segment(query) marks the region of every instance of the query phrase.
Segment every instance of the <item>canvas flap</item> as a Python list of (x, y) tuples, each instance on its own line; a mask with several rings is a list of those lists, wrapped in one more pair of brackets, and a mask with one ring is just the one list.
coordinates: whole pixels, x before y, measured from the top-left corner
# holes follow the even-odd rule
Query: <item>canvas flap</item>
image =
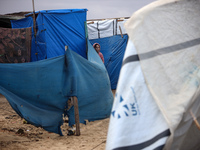
[[(147, 86), (165, 118), (171, 130), (172, 135), (183, 118), (184, 113), (190, 111), (189, 109), (197, 99), (199, 95), (200, 73), (200, 61), (199, 57), (200, 53), (200, 29), (199, 31), (200, 21), (199, 17), (200, 11), (200, 0), (195, 0), (191, 1), (185, 0), (161, 0), (153, 3), (134, 13), (130, 20), (125, 23), (125, 29), (127, 30), (129, 37), (135, 46), (140, 59), (142, 69)], [(186, 117), (184, 121), (188, 121), (191, 117)], [(193, 115), (196, 115), (197, 110)]]

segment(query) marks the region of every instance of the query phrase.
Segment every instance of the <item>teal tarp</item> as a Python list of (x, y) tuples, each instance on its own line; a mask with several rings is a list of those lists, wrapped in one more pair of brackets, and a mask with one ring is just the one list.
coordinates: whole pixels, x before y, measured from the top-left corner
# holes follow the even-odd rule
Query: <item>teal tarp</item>
[(80, 123), (85, 123), (85, 119), (89, 121), (103, 119), (109, 117), (113, 100), (113, 96), (111, 90), (109, 78), (106, 70), (98, 55), (89, 43), (88, 56), (88, 60), (87, 60), (69, 49), (65, 53), (65, 55), (60, 56), (35, 62), (16, 64), (0, 64), (0, 93), (5, 96), (15, 111), (29, 122), (35, 125), (43, 128), (48, 131), (57, 133), (62, 135), (60, 127), (63, 123), (62, 116), (63, 113), (69, 115), (69, 124), (71, 125), (75, 124), (73, 108), (70, 109), (69, 112), (65, 112), (65, 107), (67, 107), (67, 100), (72, 96), (77, 96), (78, 99)]
[[(33, 33), (32, 36), (31, 61), (43, 60), (43, 59), (55, 57), (60, 55), (64, 55), (65, 51), (64, 50), (65, 44), (71, 49), (86, 59), (86, 43), (85, 28), (84, 24), (86, 21), (86, 15), (87, 9), (65, 9), (63, 10), (42, 10), (35, 13), (37, 14), (36, 21), (37, 33), (36, 40)], [(109, 75), (111, 84), (111, 89), (116, 89), (123, 58), (128, 38), (128, 35), (123, 35), (123, 38), (119, 35), (103, 38), (90, 40), (91, 44), (96, 42), (101, 44), (101, 52), (103, 53), (105, 61), (105, 65)], [(11, 20), (12, 28), (16, 28), (33, 27), (33, 21), (32, 17), (28, 17), (20, 20)]]

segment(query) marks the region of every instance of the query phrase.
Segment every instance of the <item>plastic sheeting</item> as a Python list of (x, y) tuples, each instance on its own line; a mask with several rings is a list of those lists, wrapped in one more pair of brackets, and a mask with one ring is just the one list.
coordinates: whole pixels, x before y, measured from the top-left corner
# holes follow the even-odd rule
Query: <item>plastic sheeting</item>
[[(37, 33), (36, 38), (37, 39), (33, 38), (32, 43), (32, 48), (31, 61), (44, 60), (42, 59), (50, 58), (62, 55), (64, 55), (65, 51), (64, 47), (66, 45), (71, 49), (76, 52), (83, 57), (86, 58), (86, 45), (85, 28), (84, 23), (86, 20), (86, 13), (87, 9), (66, 9), (64, 10), (44, 10), (36, 12), (37, 15), (36, 22)], [(12, 23), (12, 27), (15, 28), (20, 28), (29, 27), (33, 27), (30, 17), (29, 17), (22, 20), (14, 21)]]
[[(194, 119), (199, 120), (200, 114), (200, 105), (199, 101), (200, 97), (200, 61), (199, 57), (200, 53), (200, 29), (199, 31), (200, 21), (199, 17), (200, 11), (200, 0), (159, 0), (147, 6), (133, 14), (133, 15), (125, 24), (126, 31), (128, 32), (129, 38), (133, 43), (139, 57), (142, 70), (147, 87), (165, 120), (170, 130), (170, 135), (166, 142), (164, 149), (171, 150), (190, 150), (188, 149), (196, 150), (200, 149), (199, 141), (200, 139), (200, 132), (194, 123)], [(154, 128), (147, 123), (149, 122), (140, 122), (146, 124), (146, 128), (138, 128), (136, 131), (146, 132), (147, 136)], [(135, 56), (131, 56), (124, 60), (125, 65), (134, 61)], [(118, 138), (118, 140), (123, 139), (124, 133), (112, 137), (112, 139)], [(132, 139), (134, 142), (138, 141), (140, 146), (147, 143), (139, 143), (143, 140), (140, 138)], [(149, 98), (149, 101), (142, 104), (149, 106), (151, 102)], [(160, 127), (164, 125), (157, 123), (154, 125)], [(131, 133), (135, 134), (134, 129)], [(135, 122), (137, 125), (139, 122)]]
[(0, 64), (0, 93), (6, 97), (12, 107), (18, 114), (29, 122), (36, 126), (39, 126), (48, 131), (57, 133), (62, 135), (60, 127), (63, 122), (63, 118), (62, 114), (67, 114), (69, 118), (69, 124), (72, 125), (75, 123), (74, 118), (73, 106), (69, 111), (65, 112), (65, 108), (67, 107), (67, 100), (72, 96), (78, 96), (79, 114), (80, 123), (85, 123), (85, 120), (97, 120), (109, 117), (111, 110), (113, 100), (113, 96), (111, 91), (109, 79), (107, 72), (103, 64), (99, 59), (99, 57), (94, 49), (89, 44), (88, 55), (89, 61), (69, 49), (68, 49), (64, 55), (49, 59), (34, 62), (18, 64)]
[(113, 149), (118, 150), (122, 150), (126, 149), (131, 150), (161, 150), (164, 146), (167, 139), (170, 134), (169, 128), (161, 112), (153, 98), (145, 82), (145, 79), (142, 71), (137, 53), (133, 43), (129, 40), (124, 57), (123, 61), (123, 65), (120, 74), (119, 82), (117, 88), (114, 102), (111, 115), (107, 139), (106, 149), (109, 150)]
[(11, 24), (12, 28), (22, 28), (33, 27), (33, 18), (32, 17), (29, 17), (25, 18), (17, 20), (11, 20)]
[(116, 88), (118, 81), (120, 71), (122, 64), (122, 62), (128, 39), (128, 35), (123, 35), (123, 39), (120, 35), (116, 35), (114, 36), (103, 38), (90, 40), (91, 44), (98, 43), (101, 45), (101, 50), (100, 50), (104, 57), (104, 64), (108, 72), (109, 78), (110, 78), (111, 86), (112, 89), (116, 89)]
[[(129, 19), (122, 19), (118, 18), (116, 19), (111, 19), (99, 20), (95, 20), (87, 21), (88, 35), (89, 39), (92, 40), (90, 39), (95, 39), (109, 37), (116, 35), (124, 34), (128, 34), (127, 33), (125, 29), (123, 24)], [(120, 30), (121, 27), (121, 32)]]

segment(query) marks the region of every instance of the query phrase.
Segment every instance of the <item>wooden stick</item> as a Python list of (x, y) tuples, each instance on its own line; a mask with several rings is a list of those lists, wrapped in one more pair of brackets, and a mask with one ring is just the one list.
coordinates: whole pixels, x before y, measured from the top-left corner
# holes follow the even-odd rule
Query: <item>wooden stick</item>
[(200, 125), (197, 120), (195, 116), (194, 115), (190, 109), (190, 113), (193, 118), (194, 121), (198, 129), (200, 130)]
[(123, 19), (119, 19), (119, 21), (117, 18), (117, 22), (125, 21)]
[(80, 135), (80, 131), (79, 118), (79, 114), (78, 105), (78, 101), (77, 97), (73, 96), (72, 98), (74, 106), (75, 119), (76, 129), (76, 136), (79, 136)]
[(88, 24), (94, 24), (94, 21), (90, 22), (86, 23)]
[(121, 35), (122, 39), (123, 37), (122, 31), (120, 25), (119, 27)]
[(98, 19), (90, 19), (86, 21), (101, 21), (105, 20), (118, 19), (129, 19), (131, 17), (123, 17), (121, 18), (110, 18)]
[(35, 15), (35, 11), (34, 0), (32, 0), (33, 10), (33, 22), (34, 34), (35, 38), (36, 36), (36, 25), (35, 20), (36, 22)]

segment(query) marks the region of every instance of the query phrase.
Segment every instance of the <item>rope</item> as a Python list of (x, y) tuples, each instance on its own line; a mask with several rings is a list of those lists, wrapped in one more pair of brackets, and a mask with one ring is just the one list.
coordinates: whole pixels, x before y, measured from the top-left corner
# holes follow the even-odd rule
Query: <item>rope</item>
[(99, 146), (104, 143), (106, 143), (106, 140), (102, 142), (90, 150), (93, 150)]

